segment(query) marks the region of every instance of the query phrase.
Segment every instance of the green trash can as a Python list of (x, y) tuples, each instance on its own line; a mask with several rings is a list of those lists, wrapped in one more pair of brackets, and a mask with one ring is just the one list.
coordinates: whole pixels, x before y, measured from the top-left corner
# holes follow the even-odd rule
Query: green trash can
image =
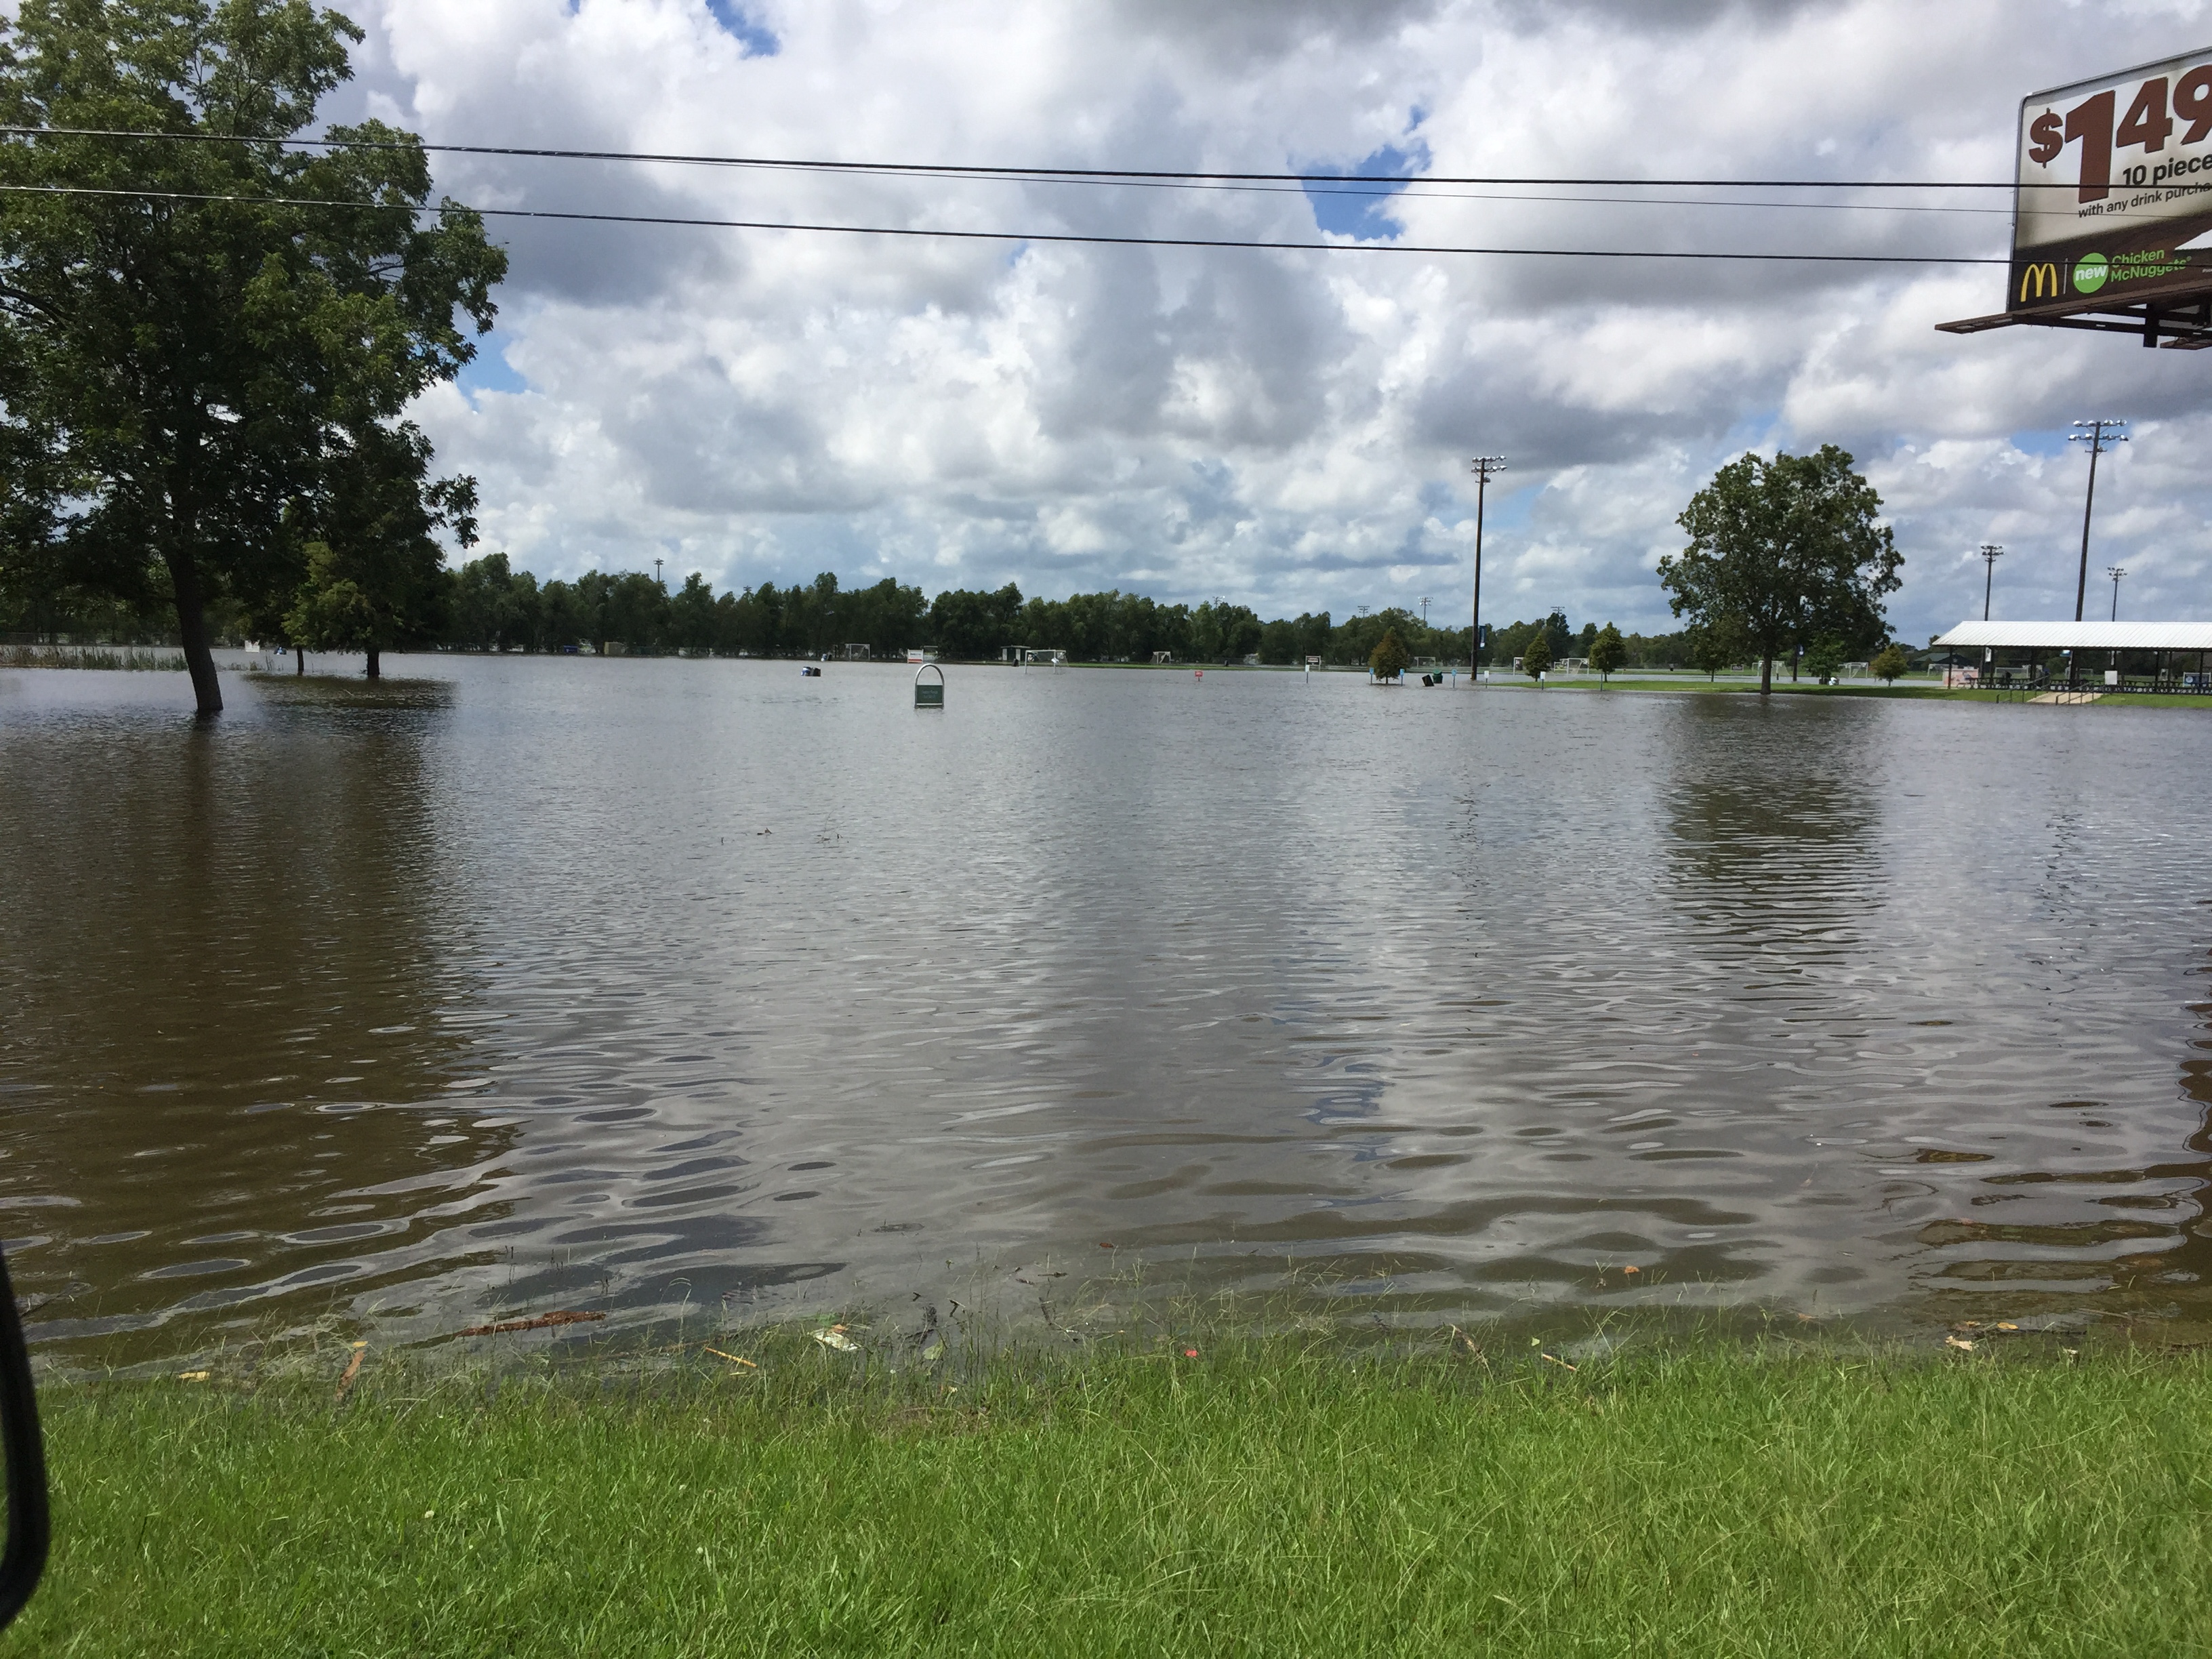
[[(942, 709), (945, 706), (945, 682), (941, 668), (933, 664), (924, 664), (916, 672), (914, 689), (914, 706), (918, 709)], [(937, 677), (933, 682), (926, 680), (924, 675), (933, 674)]]

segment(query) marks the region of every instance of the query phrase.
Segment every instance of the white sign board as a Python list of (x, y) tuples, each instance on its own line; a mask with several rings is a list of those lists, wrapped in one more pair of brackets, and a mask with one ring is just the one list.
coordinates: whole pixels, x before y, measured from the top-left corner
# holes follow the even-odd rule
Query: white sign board
[(2212, 249), (2188, 246), (2212, 230), (2212, 47), (2024, 99), (2020, 112), (2015, 224), (2008, 308), (2015, 312), (2122, 306), (2212, 285)]

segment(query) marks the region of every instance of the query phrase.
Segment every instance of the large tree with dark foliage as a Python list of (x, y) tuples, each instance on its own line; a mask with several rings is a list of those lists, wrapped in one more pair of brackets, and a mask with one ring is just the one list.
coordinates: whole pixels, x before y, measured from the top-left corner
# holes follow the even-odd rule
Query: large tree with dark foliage
[(222, 708), (204, 612), (224, 595), (263, 615), (285, 611), (308, 573), (309, 545), (337, 546), (315, 532), (413, 396), (457, 373), (474, 352), (456, 317), (488, 329), (506, 262), (475, 216), (446, 205), (428, 215), (429, 165), (416, 138), (377, 122), (327, 131), (337, 146), (308, 151), (285, 143), (309, 127), (320, 99), (350, 75), (347, 50), (362, 33), (349, 19), (299, 0), (24, 0), (0, 35), (0, 124), (19, 130), (0, 149), (0, 582), (46, 580), (143, 600), (167, 588), (201, 713)]
[(1793, 649), (1828, 635), (1854, 647), (1872, 646), (1887, 633), (1881, 599), (1899, 586), (1900, 556), (1888, 527), (1878, 522), (1881, 500), (1842, 448), (1828, 444), (1813, 455), (1744, 456), (1723, 467), (1677, 520), (1692, 539), (1683, 553), (1661, 560), (1658, 571), (1674, 611), (1705, 631), (1741, 638), (1761, 663), (1761, 693), (1771, 692), (1773, 662)]

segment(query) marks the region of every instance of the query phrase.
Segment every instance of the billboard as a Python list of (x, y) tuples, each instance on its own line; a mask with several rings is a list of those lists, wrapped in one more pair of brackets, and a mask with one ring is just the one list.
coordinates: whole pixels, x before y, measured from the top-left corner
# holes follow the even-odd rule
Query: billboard
[(2014, 233), (2007, 309), (2016, 313), (2125, 307), (2212, 287), (2212, 48), (2038, 94), (2024, 100), (2020, 111)]

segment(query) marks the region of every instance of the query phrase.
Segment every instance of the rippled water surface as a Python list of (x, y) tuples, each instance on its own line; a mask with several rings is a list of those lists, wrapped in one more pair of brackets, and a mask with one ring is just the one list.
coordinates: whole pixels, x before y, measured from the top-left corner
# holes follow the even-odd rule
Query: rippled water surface
[(130, 1358), (333, 1315), (421, 1335), (514, 1309), (603, 1306), (633, 1322), (686, 1307), (764, 1311), (961, 1295), (963, 1285), (1154, 1272), (1207, 1287), (1271, 1290), (1291, 1271), (1328, 1307), (1457, 1318), (1543, 1304), (1690, 1300), (1816, 1310), (2195, 1307), (2208, 1261), (2211, 722), (2192, 711), (1370, 688), (1352, 676), (953, 668), (945, 713), (915, 712), (903, 669), (714, 662), (398, 659), (398, 683), (226, 679), (234, 708), (210, 730), (185, 718), (181, 675), (0, 672), (0, 1206), (34, 1339)]

